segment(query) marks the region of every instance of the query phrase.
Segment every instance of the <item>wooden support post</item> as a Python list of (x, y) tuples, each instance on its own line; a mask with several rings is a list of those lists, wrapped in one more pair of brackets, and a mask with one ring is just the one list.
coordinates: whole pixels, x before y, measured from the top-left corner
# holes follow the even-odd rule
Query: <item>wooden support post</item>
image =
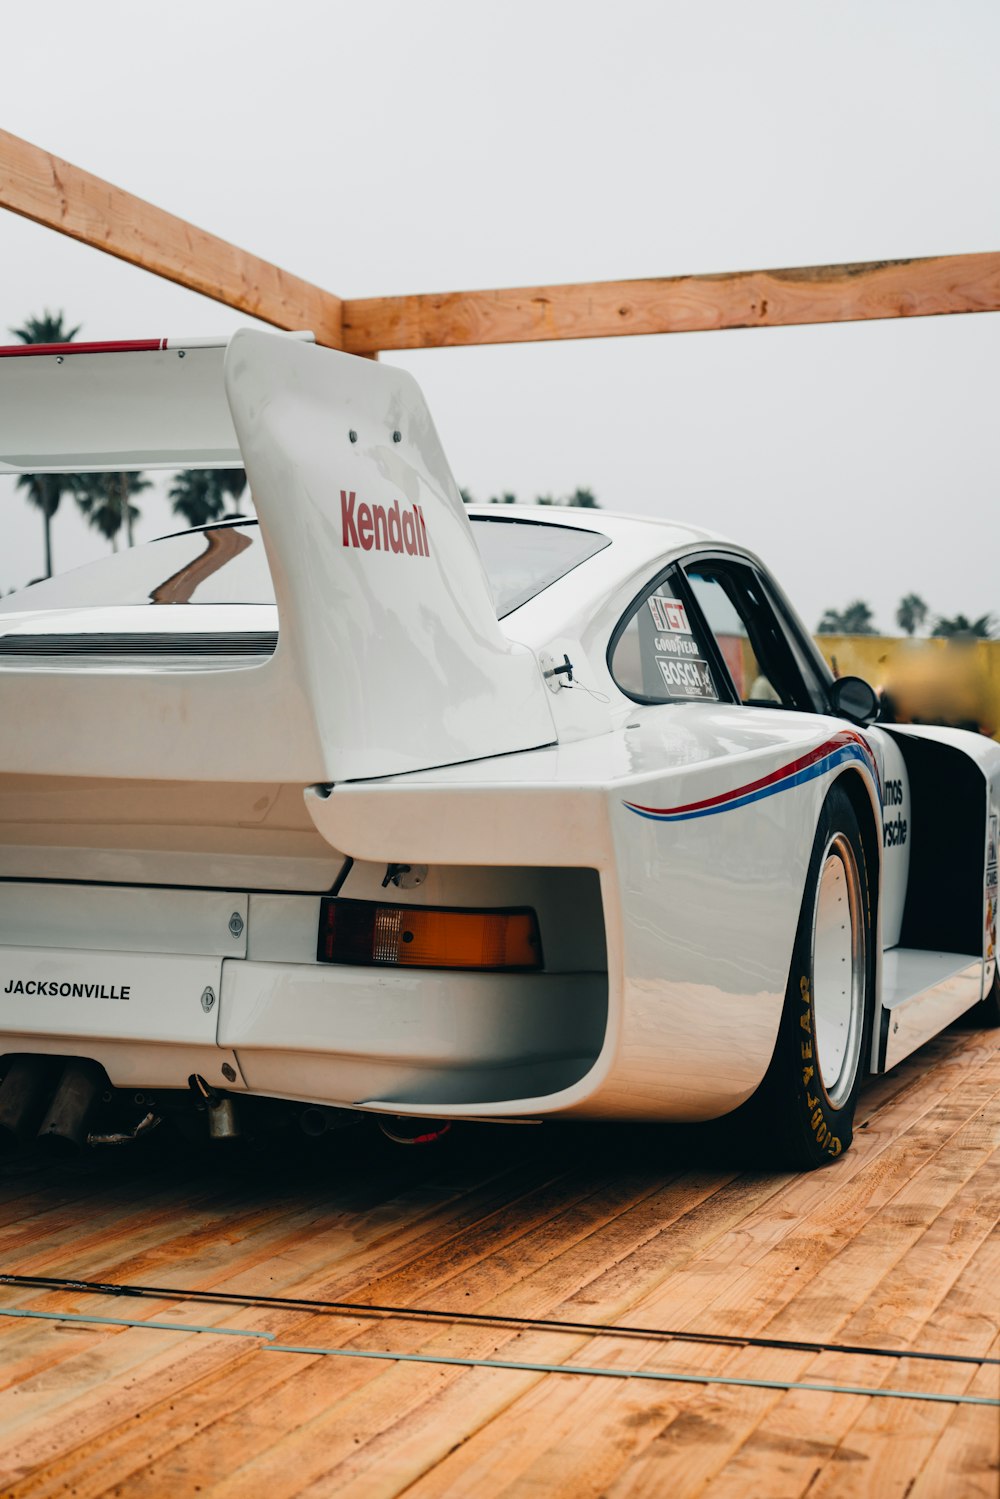
[(0, 206), (282, 329), (311, 329), (320, 344), (342, 348), (341, 299), (52, 155), (0, 129)]
[(350, 352), (601, 337), (851, 321), (1000, 310), (1000, 252), (790, 269), (558, 286), (356, 299), (343, 302), (344, 347)]

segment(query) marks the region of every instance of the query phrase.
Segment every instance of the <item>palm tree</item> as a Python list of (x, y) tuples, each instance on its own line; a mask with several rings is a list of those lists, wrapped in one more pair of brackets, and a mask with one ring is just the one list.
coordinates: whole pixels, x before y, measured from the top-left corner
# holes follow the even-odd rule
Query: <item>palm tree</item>
[(925, 602), (917, 594), (908, 594), (901, 599), (896, 614), (896, 622), (906, 635), (912, 637), (916, 631), (924, 625), (929, 611)]
[[(73, 476), (57, 474), (21, 474), (15, 485), (25, 491), (29, 502), (41, 511), (43, 519), (45, 555), (45, 577), (52, 577), (51, 522), (59, 506), (62, 494), (73, 487)], [(71, 329), (65, 328), (63, 312), (54, 314), (46, 310), (40, 318), (28, 317), (23, 327), (9, 329), (15, 338), (26, 344), (46, 344), (71, 342), (79, 332), (81, 325)]]
[(64, 326), (64, 312), (54, 314), (46, 310), (40, 318), (29, 317), (22, 328), (10, 328), (10, 332), (24, 344), (47, 344), (71, 342), (81, 330), (82, 324), (70, 330)]
[(993, 625), (992, 614), (986, 614), (970, 621), (962, 612), (951, 618), (939, 617), (936, 621), (933, 632), (934, 637), (955, 637), (990, 638)]
[(818, 625), (817, 633), (826, 634), (838, 634), (869, 635), (875, 633), (874, 618), (871, 608), (861, 600), (855, 600), (842, 611), (827, 609)]
[(150, 487), (150, 482), (141, 473), (101, 472), (73, 476), (73, 486), (79, 506), (90, 524), (111, 542), (114, 550), (118, 550), (118, 537), (124, 525), (129, 546), (133, 545), (133, 523), (140, 515), (139, 508), (130, 502), (132, 496)]
[[(579, 487), (563, 500), (557, 500), (551, 495), (538, 495), (534, 503), (541, 506), (563, 505), (581, 508), (601, 508), (591, 489)], [(497, 505), (514, 505), (518, 503), (517, 495), (509, 491), (490, 498), (489, 503)], [(473, 503), (472, 498), (465, 490), (461, 491), (465, 503)]]
[(202, 526), (222, 517), (226, 509), (224, 490), (219, 478), (220, 473), (240, 473), (245, 478), (243, 470), (188, 469), (180, 472), (175, 476), (168, 492), (173, 511), (183, 517), (191, 527)]
[(188, 469), (177, 474), (168, 492), (174, 512), (181, 515), (192, 527), (205, 525), (224, 516), (239, 499), (246, 487), (247, 480), (244, 468), (223, 469)]
[(218, 469), (214, 471), (221, 492), (235, 504), (240, 498), (247, 484), (246, 472), (244, 468), (230, 468), (228, 469)]

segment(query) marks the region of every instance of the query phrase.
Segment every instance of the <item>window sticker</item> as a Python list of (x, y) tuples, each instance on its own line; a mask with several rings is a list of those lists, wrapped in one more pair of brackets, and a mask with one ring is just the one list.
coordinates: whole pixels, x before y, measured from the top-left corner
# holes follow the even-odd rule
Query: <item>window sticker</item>
[(618, 636), (611, 661), (612, 675), (622, 690), (650, 702), (701, 701), (719, 702), (720, 694), (706, 644), (699, 636), (697, 622), (689, 617), (684, 601), (674, 596), (672, 577), (662, 577), (637, 606)]
[(646, 601), (654, 627), (653, 633), (649, 631), (647, 619), (643, 632), (647, 650), (653, 658), (649, 665), (654, 681), (647, 690), (657, 696), (665, 694), (669, 699), (703, 700), (718, 701), (719, 697), (709, 665), (703, 654), (703, 649), (695, 637), (683, 602), (661, 591), (650, 595)]
[(701, 658), (669, 659), (657, 656), (656, 663), (662, 677), (665, 689), (669, 697), (718, 701), (718, 694), (707, 662)]
[(657, 630), (686, 635), (691, 633), (684, 604), (679, 600), (662, 595), (654, 594), (648, 598), (647, 603)]
[(665, 636), (659, 635), (654, 637), (653, 643), (655, 650), (659, 655), (679, 657), (695, 657), (700, 655), (699, 648), (695, 640), (690, 636), (685, 637), (669, 635)]

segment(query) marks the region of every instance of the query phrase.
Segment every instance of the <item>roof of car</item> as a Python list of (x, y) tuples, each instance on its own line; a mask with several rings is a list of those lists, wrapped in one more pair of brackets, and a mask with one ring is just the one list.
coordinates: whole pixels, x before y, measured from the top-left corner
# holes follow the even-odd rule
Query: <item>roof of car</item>
[(634, 543), (644, 536), (652, 551), (661, 552), (708, 542), (728, 541), (723, 536), (700, 527), (668, 518), (573, 506), (558, 506), (518, 504), (510, 505), (486, 505), (469, 505), (468, 512), (472, 518), (502, 521), (517, 521), (577, 527), (602, 533), (614, 541), (628, 539)]

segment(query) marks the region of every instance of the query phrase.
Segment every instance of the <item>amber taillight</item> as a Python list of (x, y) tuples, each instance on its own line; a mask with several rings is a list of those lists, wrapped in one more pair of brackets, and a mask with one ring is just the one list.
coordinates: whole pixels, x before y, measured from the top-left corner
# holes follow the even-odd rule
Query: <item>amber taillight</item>
[(443, 909), (393, 905), (331, 897), (321, 902), (317, 957), (322, 962), (364, 966), (385, 965), (432, 968), (494, 970), (533, 970), (542, 967), (542, 951), (536, 916), (530, 909), (502, 910)]

